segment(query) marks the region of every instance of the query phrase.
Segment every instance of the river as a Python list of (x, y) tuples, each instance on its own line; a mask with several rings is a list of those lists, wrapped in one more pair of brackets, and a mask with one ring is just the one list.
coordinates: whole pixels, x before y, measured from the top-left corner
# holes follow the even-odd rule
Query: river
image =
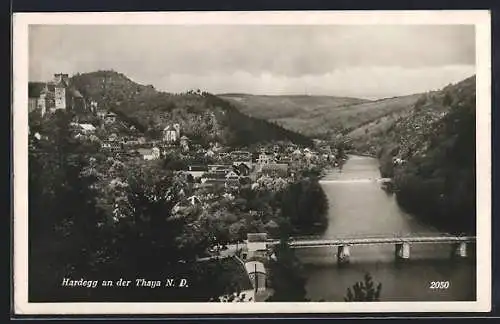
[[(295, 251), (304, 266), (307, 279), (306, 290), (309, 298), (313, 301), (343, 301), (347, 288), (352, 286), (356, 281), (362, 281), (364, 273), (369, 272), (376, 283), (382, 282), (381, 301), (471, 301), (476, 299), (476, 280), (474, 251), (470, 249), (467, 259), (455, 260), (450, 258), (451, 245), (447, 244), (416, 244), (411, 246), (410, 260), (403, 263), (394, 263), (394, 245), (354, 246), (350, 248), (351, 255), (349, 264), (339, 268), (336, 263), (336, 248), (315, 248), (299, 249)], [(330, 171), (320, 182), (329, 200), (328, 226), (322, 237), (328, 238), (382, 236), (401, 235), (418, 235), (439, 234), (437, 230), (421, 223), (417, 219), (401, 210), (396, 201), (394, 196), (382, 190), (376, 179), (380, 177), (377, 160), (369, 157), (350, 156), (341, 172), (337, 170)], [(449, 281), (449, 289), (429, 289), (432, 281)], [(363, 181), (369, 179), (375, 181)]]

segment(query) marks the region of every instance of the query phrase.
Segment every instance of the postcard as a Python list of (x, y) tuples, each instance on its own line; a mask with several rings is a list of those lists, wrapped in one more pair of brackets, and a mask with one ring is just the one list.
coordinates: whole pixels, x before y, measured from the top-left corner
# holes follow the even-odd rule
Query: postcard
[(491, 54), (490, 16), (488, 11), (360, 11), (41, 13), (15, 13), (13, 19), (13, 152), (14, 206), (13, 273), (15, 314), (33, 315), (315, 313), (422, 312), (488, 312), (491, 307)]

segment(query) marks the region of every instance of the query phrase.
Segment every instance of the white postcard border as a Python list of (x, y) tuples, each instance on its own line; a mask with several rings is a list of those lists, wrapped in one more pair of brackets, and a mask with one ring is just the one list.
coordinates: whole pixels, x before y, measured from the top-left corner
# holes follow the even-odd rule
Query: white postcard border
[[(250, 12), (213, 12), (75, 13), (15, 13), (13, 19), (13, 60), (14, 64), (13, 83), (13, 144), (14, 216), (14, 313), (19, 314), (73, 314), (177, 314), (270, 313), (353, 313), (398, 312), (488, 312), (491, 308), (491, 45), (490, 13), (485, 10), (442, 11), (344, 11), (328, 12), (324, 11)], [(27, 197), (28, 169), (28, 116), (27, 112), (28, 54), (28, 26), (33, 24), (69, 24), (110, 25), (201, 24), (291, 24), (295, 25), (324, 24), (352, 25), (357, 24), (428, 24), (474, 24), (476, 28), (476, 66), (477, 112), (476, 116), (477, 202), (477, 302), (397, 302), (355, 303), (333, 302), (281, 303), (28, 303), (28, 205)]]

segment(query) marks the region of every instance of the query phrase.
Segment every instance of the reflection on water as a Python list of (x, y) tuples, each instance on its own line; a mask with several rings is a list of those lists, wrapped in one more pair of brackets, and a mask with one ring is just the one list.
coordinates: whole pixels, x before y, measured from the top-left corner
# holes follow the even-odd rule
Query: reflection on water
[[(469, 249), (469, 258), (465, 260), (450, 260), (451, 245), (447, 244), (416, 244), (411, 246), (411, 259), (403, 264), (394, 262), (394, 246), (390, 244), (373, 246), (354, 246), (350, 248), (351, 254), (349, 266), (339, 268), (336, 264), (336, 248), (319, 248), (297, 249), (297, 255), (305, 265), (308, 280), (306, 289), (311, 300), (342, 301), (348, 287), (362, 279), (365, 272), (369, 271), (376, 281), (383, 283), (381, 300), (396, 301), (475, 300), (475, 261), (473, 247)], [(330, 172), (323, 180), (321, 184), (329, 200), (329, 226), (322, 236), (326, 238), (407, 235), (419, 235), (439, 234), (437, 230), (420, 222), (400, 209), (393, 195), (387, 194), (376, 180), (380, 177), (377, 160), (369, 157), (351, 156), (340, 173), (337, 169)], [(450, 281), (450, 287), (445, 290), (428, 289), (430, 281)], [(374, 181), (358, 181), (369, 179)]]

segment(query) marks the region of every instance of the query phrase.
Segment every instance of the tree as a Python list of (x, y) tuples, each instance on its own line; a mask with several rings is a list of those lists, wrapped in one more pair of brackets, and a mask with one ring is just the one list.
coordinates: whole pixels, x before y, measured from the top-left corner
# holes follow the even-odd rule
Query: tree
[[(223, 302), (245, 302), (246, 294), (244, 293), (235, 292), (233, 293), (227, 294), (223, 296), (219, 297), (218, 301)], [(248, 300), (248, 301), (252, 301), (253, 299), (251, 296)]]
[(305, 286), (306, 280), (302, 275), (301, 271), (302, 271), (300, 262), (295, 255), (293, 250), (289, 246), (286, 239), (282, 239), (274, 252), (277, 259), (270, 262), (270, 277), (271, 287), (274, 291), (273, 295), (267, 301), (284, 302), (298, 302), (307, 301)]
[(180, 261), (191, 261), (208, 246), (207, 236), (203, 230), (197, 226), (199, 219), (199, 210), (187, 208), (184, 213), (175, 214), (172, 209), (180, 200), (180, 192), (185, 189), (185, 184), (171, 174), (163, 175), (154, 170), (144, 168), (133, 172), (128, 178), (127, 198), (128, 204), (121, 212), (120, 222), (116, 225), (117, 247), (118, 251), (128, 251), (120, 254), (122, 261), (126, 263), (126, 268), (134, 273), (146, 273), (160, 269), (166, 269)]
[(61, 297), (60, 280), (65, 277), (92, 273), (102, 260), (101, 256), (103, 249), (106, 245), (103, 240), (102, 229), (104, 218), (102, 211), (96, 206), (96, 192), (94, 188), (97, 179), (92, 172), (85, 172), (93, 149), (74, 139), (70, 127), (71, 115), (59, 110), (37, 126), (41, 134), (40, 139), (30, 137), (29, 164), (29, 252), (30, 300), (57, 298)]
[(351, 302), (356, 301), (354, 302), (365, 301), (379, 301), (380, 296), (381, 292), (382, 285), (380, 282), (375, 288), (375, 285), (370, 274), (366, 273), (364, 277), (364, 282), (360, 281), (355, 283), (352, 288), (347, 288), (347, 296), (343, 299), (347, 302)]

